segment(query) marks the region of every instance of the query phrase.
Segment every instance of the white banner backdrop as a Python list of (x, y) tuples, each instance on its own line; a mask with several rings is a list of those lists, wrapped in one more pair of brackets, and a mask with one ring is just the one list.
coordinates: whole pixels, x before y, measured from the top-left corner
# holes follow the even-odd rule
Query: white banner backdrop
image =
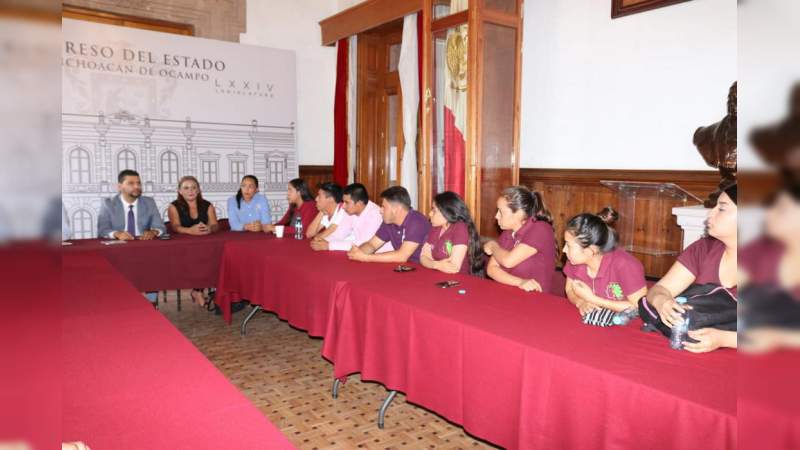
[(281, 217), (287, 206), (285, 195), (287, 181), (298, 176), (297, 151), (295, 145), (296, 115), (295, 54), (289, 51), (64, 19), (63, 24), (62, 75), (62, 190), (64, 206), (75, 238), (97, 237), (97, 218), (101, 199), (116, 194), (117, 172), (127, 168), (137, 170), (141, 175), (144, 195), (154, 197), (165, 220), (167, 207), (176, 197), (178, 178), (193, 174), (200, 182), (203, 196), (215, 205), (219, 217), (226, 217), (226, 199), (235, 194), (242, 176), (251, 173), (258, 177), (261, 192), (269, 199), (274, 221)]

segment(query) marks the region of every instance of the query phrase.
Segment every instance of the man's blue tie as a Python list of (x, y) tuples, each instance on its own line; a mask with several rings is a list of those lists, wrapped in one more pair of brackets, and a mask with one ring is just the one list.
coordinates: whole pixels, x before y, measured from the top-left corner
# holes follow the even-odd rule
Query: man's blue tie
[(127, 216), (127, 231), (133, 238), (136, 235), (135, 218), (133, 210), (134, 206), (133, 205), (129, 205), (129, 210)]

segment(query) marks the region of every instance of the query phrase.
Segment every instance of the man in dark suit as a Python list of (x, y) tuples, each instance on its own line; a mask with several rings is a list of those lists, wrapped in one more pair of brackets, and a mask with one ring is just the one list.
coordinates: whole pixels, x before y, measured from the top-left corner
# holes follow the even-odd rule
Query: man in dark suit
[(160, 215), (156, 204), (153, 198), (142, 196), (141, 181), (138, 172), (131, 170), (122, 170), (118, 176), (118, 195), (103, 200), (101, 209), (98, 219), (98, 237), (103, 238), (126, 240), (140, 239), (147, 240), (155, 238), (167, 232)]

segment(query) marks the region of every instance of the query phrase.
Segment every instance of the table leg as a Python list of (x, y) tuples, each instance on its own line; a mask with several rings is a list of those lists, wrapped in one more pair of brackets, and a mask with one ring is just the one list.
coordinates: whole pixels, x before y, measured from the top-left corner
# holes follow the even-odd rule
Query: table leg
[(386, 398), (383, 402), (380, 408), (378, 418), (378, 428), (383, 430), (384, 426), (384, 421), (385, 413), (393, 399), (394, 399), (398, 391), (394, 390), (391, 390)]
[(254, 305), (251, 311), (246, 317), (242, 323), (240, 332), (241, 336), (245, 336), (246, 334), (246, 328), (247, 324), (251, 319), (258, 311), (262, 309), (260, 305)]
[(333, 400), (338, 398), (338, 394), (341, 383), (340, 379), (339, 378), (335, 378), (333, 382), (332, 391), (332, 396)]

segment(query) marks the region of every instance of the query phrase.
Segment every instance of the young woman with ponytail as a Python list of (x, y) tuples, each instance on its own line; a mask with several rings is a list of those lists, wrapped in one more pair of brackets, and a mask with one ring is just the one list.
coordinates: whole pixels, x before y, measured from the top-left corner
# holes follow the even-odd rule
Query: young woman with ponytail
[(473, 219), (464, 201), (455, 193), (448, 191), (439, 194), (434, 197), (432, 208), (429, 214), (430, 221), (433, 226), (422, 249), (420, 260), (421, 264), (425, 267), (448, 273), (462, 273), (483, 276), (484, 255)]
[(487, 276), (501, 283), (518, 287), (526, 291), (550, 292), (555, 265), (555, 253), (556, 247), (552, 219), (538, 192), (532, 192), (523, 186), (515, 186), (505, 189), (497, 201), (497, 212), (495, 217), (499, 226), (503, 230), (498, 239), (487, 242), (484, 246), (485, 253), (491, 256), (487, 265)]
[(264, 231), (269, 232), (274, 232), (276, 225), (285, 225), (284, 236), (293, 236), (295, 232), (294, 224), (297, 217), (299, 217), (304, 230), (303, 235), (305, 236), (305, 230), (309, 229), (318, 212), (314, 198), (304, 180), (300, 178), (296, 178), (289, 181), (287, 188), (287, 193), (288, 209), (282, 218), (275, 224), (271, 224), (264, 226)]
[(271, 213), (268, 201), (265, 196), (258, 194), (258, 179), (252, 175), (246, 175), (241, 179), (240, 188), (235, 196), (228, 199), (227, 208), (230, 229), (234, 231), (242, 231), (257, 232), (268, 231), (264, 228), (271, 224)]
[(647, 289), (643, 265), (634, 257), (618, 246), (618, 235), (612, 224), (618, 219), (618, 214), (612, 208), (606, 208), (598, 214), (583, 213), (574, 217), (567, 224), (564, 235), (565, 241), (564, 251), (568, 260), (563, 270), (567, 278), (566, 287), (567, 297), (577, 308), (586, 323), (597, 325), (609, 325), (612, 313), (631, 308), (636, 308), (639, 300), (646, 294)]

